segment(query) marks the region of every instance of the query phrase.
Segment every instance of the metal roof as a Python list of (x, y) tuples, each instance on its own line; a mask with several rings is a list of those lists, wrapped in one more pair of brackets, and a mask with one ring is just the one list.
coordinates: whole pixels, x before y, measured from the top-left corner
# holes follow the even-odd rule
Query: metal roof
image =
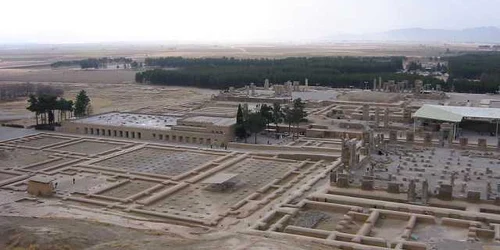
[(237, 176), (239, 174), (229, 173), (218, 173), (202, 181), (203, 184), (221, 184), (226, 182)]
[(476, 107), (454, 106), (446, 106), (425, 104), (413, 114), (413, 117), (418, 118), (437, 120), (443, 121), (456, 122), (460, 122), (464, 119), (475, 120), (496, 120), (500, 119), (500, 108), (488, 108)]
[(52, 182), (53, 180), (54, 182), (54, 178), (53, 177), (43, 176), (34, 176), (30, 178), (29, 181), (41, 183), (47, 184)]

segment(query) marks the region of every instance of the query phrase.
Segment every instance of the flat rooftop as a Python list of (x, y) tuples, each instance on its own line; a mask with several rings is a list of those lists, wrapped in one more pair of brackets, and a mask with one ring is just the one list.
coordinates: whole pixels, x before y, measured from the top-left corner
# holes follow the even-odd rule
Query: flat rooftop
[(220, 126), (230, 126), (236, 123), (236, 118), (217, 117), (203, 116), (192, 116), (194, 117), (190, 117), (183, 119), (183, 121), (194, 122), (212, 123), (213, 125)]
[(99, 125), (114, 126), (120, 126), (142, 128), (169, 129), (173, 126), (177, 124), (177, 120), (182, 117), (171, 115), (172, 116), (139, 114), (127, 113), (111, 112), (113, 113), (108, 113), (75, 120), (72, 122), (78, 123), (82, 123)]

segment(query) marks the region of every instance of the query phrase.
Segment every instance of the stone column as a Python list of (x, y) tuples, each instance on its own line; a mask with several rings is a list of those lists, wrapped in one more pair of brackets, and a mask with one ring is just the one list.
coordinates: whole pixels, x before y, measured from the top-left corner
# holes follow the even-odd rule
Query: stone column
[(362, 108), (363, 116), (363, 120), (368, 121), (370, 120), (369, 111), (369, 106), (368, 104), (364, 104)]
[(376, 78), (374, 78), (373, 83), (373, 91), (376, 91), (377, 89), (377, 82)]
[(251, 83), (250, 86), (251, 92), (251, 96), (255, 96), (256, 87), (254, 83)]
[(375, 142), (373, 130), (369, 130), (369, 155), (375, 147)]
[(387, 108), (385, 109), (384, 122), (384, 127), (387, 128), (388, 128), (389, 124), (389, 108)]
[(349, 163), (350, 169), (355, 169), (357, 165), (356, 145), (356, 141), (355, 139), (351, 139), (353, 140), (350, 140), (348, 146), (349, 144), (349, 157), (350, 155)]
[(460, 141), (460, 146), (462, 147), (466, 147), (468, 144), (468, 138), (464, 137), (461, 137), (459, 141)]
[(453, 187), (450, 185), (446, 184), (442, 184), (439, 186), (438, 197), (439, 199), (444, 200), (452, 200), (453, 195)]
[(379, 77), (379, 84), (378, 82), (379, 88), (378, 86), (379, 91), (382, 91), (382, 79), (383, 78)]
[(428, 132), (424, 134), (424, 145), (428, 146), (432, 145), (432, 133)]
[(392, 143), (396, 143), (397, 141), (397, 132), (398, 131), (393, 130), (389, 131), (389, 142)]
[(338, 182), (337, 181), (337, 170), (332, 170), (330, 173), (330, 184)]
[(412, 131), (406, 131), (406, 141), (409, 142), (414, 142), (414, 132)]
[(452, 146), (454, 138), (453, 131), (453, 129), (450, 129), (448, 133), (448, 142), (450, 145), (451, 146)]
[(400, 188), (400, 183), (396, 182), (390, 182), (389, 181), (388, 186), (387, 192), (390, 193), (394, 193), (398, 194), (400, 193), (399, 186)]
[[(380, 110), (378, 106), (377, 106), (375, 110), (375, 126), (378, 128), (379, 127), (380, 117), (379, 118), (380, 114)], [(499, 142), (500, 144), (500, 139)]]
[(266, 90), (269, 89), (270, 85), (269, 87), (269, 79), (265, 79), (264, 86), (264, 87)]
[(415, 180), (413, 179), (411, 179), (408, 188), (407, 197), (409, 202), (414, 202), (415, 200), (416, 195), (415, 192), (416, 187)]
[(450, 184), (453, 188), (454, 186), (457, 172), (456, 174), (456, 172), (452, 172), (450, 178)]
[(444, 133), (441, 129), (439, 132), (439, 147), (444, 147)]
[(343, 173), (342, 174), (338, 174), (337, 182), (337, 187), (344, 188), (348, 188), (349, 186), (349, 178), (347, 174)]
[(425, 179), (422, 183), (422, 202), (425, 204), (427, 204), (428, 198), (428, 193), (429, 195), (428, 191), (429, 185), (427, 179)]
[(347, 143), (345, 139), (341, 139), (341, 162), (345, 165), (349, 164), (348, 163), (349, 155), (349, 151), (347, 145)]
[(403, 108), (403, 118), (404, 122), (410, 123), (411, 121), (411, 112), (408, 108), (404, 107), (406, 108)]
[(487, 140), (484, 138), (479, 138), (478, 141), (478, 148), (482, 150), (486, 150), (487, 148)]
[(364, 131), (362, 134), (362, 146), (365, 146), (369, 144), (369, 131)]
[(489, 182), (487, 182), (486, 189), (486, 200), (490, 200), (492, 191), (491, 183)]
[(363, 176), (362, 182), (361, 185), (361, 189), (364, 190), (370, 191), (374, 189), (374, 181), (372, 176)]

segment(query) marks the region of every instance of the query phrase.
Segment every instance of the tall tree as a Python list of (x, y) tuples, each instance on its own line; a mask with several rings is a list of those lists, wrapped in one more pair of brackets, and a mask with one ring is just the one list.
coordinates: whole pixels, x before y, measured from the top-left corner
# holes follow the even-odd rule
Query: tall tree
[(307, 113), (305, 110), (305, 103), (300, 99), (302, 98), (298, 98), (293, 101), (293, 107), (291, 112), (292, 114), (292, 124), (293, 122), (296, 126), (296, 130), (295, 131), (297, 134), (297, 139), (298, 137), (298, 130), (300, 122), (304, 122), (306, 121)]
[(281, 111), (281, 107), (280, 103), (277, 102), (273, 103), (273, 104), (271, 116), (271, 121), (275, 124), (275, 128), (277, 133), (279, 132), (279, 123), (283, 122), (283, 117), (284, 115), (282, 109)]
[(293, 122), (293, 111), (288, 105), (284, 107), (283, 112), (283, 118), (284, 122), (288, 124), (288, 133), (291, 134), (291, 126)]
[(76, 97), (75, 108), (74, 110), (75, 116), (79, 117), (84, 116), (88, 114), (88, 110), (90, 103), (90, 98), (89, 98), (84, 90), (81, 90)]
[(236, 124), (243, 124), (243, 113), (242, 108), (240, 103), (238, 106), (236, 120)]
[(247, 132), (245, 126), (245, 122), (242, 107), (240, 103), (238, 106), (238, 107), (236, 119), (235, 134), (237, 138), (241, 139), (245, 139), (245, 143), (248, 136), (247, 137)]
[(27, 110), (28, 110), (35, 113), (36, 125), (37, 125), (40, 123), (38, 122), (39, 120), (40, 111), (39, 106), (38, 99), (35, 95), (31, 94), (29, 97), (28, 101), (29, 105), (27, 108)]
[(248, 126), (248, 129), (250, 133), (254, 134), (254, 143), (257, 144), (257, 134), (262, 131), (265, 127), (266, 125), (261, 113), (259, 112), (253, 112), (249, 114), (247, 122)]
[(266, 128), (269, 128), (269, 123), (271, 123), (272, 119), (272, 107), (267, 105), (268, 104), (262, 104), (260, 109), (260, 113), (262, 118), (263, 119), (265, 124), (266, 124)]

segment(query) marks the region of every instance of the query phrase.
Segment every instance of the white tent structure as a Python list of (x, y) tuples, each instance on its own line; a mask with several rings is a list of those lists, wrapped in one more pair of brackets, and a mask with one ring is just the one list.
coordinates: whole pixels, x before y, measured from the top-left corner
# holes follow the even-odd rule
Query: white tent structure
[(413, 117), (416, 125), (416, 119), (421, 119), (436, 120), (441, 121), (450, 122), (455, 124), (454, 129), (455, 130), (457, 124), (464, 120), (469, 120), (484, 121), (494, 123), (496, 123), (496, 134), (498, 137), (498, 126), (500, 119), (500, 108), (487, 108), (477, 107), (455, 106), (449, 106), (435, 105), (425, 104), (413, 114)]

